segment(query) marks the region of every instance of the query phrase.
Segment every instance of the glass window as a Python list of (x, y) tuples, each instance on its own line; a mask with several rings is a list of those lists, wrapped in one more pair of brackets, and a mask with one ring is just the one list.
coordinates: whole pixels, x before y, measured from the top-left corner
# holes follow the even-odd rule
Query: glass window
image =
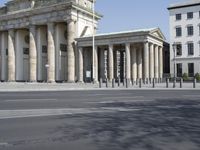
[(182, 36), (182, 28), (180, 27), (176, 27), (176, 37), (178, 37)]
[(193, 55), (194, 53), (194, 44), (192, 43), (188, 43), (188, 55)]
[(194, 63), (188, 63), (188, 75), (189, 77), (193, 77), (194, 75)]
[(177, 77), (182, 77), (182, 65), (183, 64), (179, 63), (177, 65)]
[(188, 12), (187, 15), (187, 19), (192, 19), (193, 17), (193, 12)]
[(181, 20), (182, 17), (181, 14), (176, 14), (176, 20)]
[(192, 36), (194, 32), (193, 26), (188, 26), (187, 29), (188, 36)]
[(181, 56), (182, 54), (182, 44), (176, 44), (176, 54), (177, 56)]

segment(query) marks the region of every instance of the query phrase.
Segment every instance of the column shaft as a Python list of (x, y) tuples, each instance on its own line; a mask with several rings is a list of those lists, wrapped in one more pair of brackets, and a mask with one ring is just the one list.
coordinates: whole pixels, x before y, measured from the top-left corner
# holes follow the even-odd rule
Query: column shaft
[(131, 77), (131, 70), (130, 63), (131, 65), (130, 51), (130, 43), (126, 43), (125, 48), (126, 48), (125, 52), (126, 50), (126, 79), (130, 79)]
[(142, 49), (141, 48), (137, 50), (138, 56), (138, 79), (142, 79)]
[(149, 76), (149, 44), (150, 43), (146, 42), (144, 44), (144, 77), (146, 82), (148, 82)]
[(149, 56), (150, 61), (149, 59), (150, 65), (150, 75), (151, 81), (154, 77), (154, 46), (152, 43), (150, 46), (150, 58)]
[(54, 35), (54, 23), (48, 23), (48, 64), (49, 66), (48, 71), (47, 75), (48, 73), (48, 77), (47, 81), (50, 82), (55, 82), (55, 50)]
[(113, 45), (109, 45), (109, 47), (108, 54), (109, 52), (108, 57), (108, 73), (109, 77), (108, 77), (111, 82), (114, 77), (113, 74), (114, 74), (113, 63)]
[(0, 43), (1, 47), (1, 81), (5, 81), (7, 79), (6, 76), (6, 68), (7, 70), (6, 65), (6, 41), (7, 35), (6, 37), (6, 32), (2, 32), (1, 37), (1, 45)]
[(75, 29), (74, 20), (68, 20), (67, 25), (67, 29), (68, 33), (67, 38), (67, 70), (68, 68), (67, 74), (68, 78), (68, 82), (75, 82), (75, 58), (74, 47), (74, 43)]
[(163, 47), (159, 47), (159, 78), (163, 78)]
[(94, 82), (98, 82), (98, 48), (99, 47), (95, 46), (94, 51), (94, 63), (93, 61), (94, 65), (94, 76), (93, 79), (94, 77)]
[(78, 48), (79, 56), (79, 82), (83, 82), (83, 48), (81, 47)]
[(13, 82), (11, 81), (15, 81), (16, 77), (15, 79), (15, 50), (14, 46), (15, 48), (14, 43), (14, 34), (15, 34), (13, 29), (12, 29), (8, 31), (8, 81)]
[(136, 48), (133, 48), (132, 51), (131, 55), (132, 53), (131, 59), (132, 57), (132, 78), (134, 82), (136, 81), (137, 77), (137, 55)]
[(154, 56), (155, 64), (155, 71), (154, 69), (155, 73), (155, 78), (158, 79), (159, 77), (158, 68), (159, 70), (158, 65), (159, 65), (158, 62), (159, 64), (158, 59), (158, 47), (159, 46), (155, 45), (155, 58)]
[(36, 28), (35, 26), (31, 26), (30, 29), (30, 36), (29, 34), (30, 38), (30, 46), (29, 44), (30, 48), (29, 47), (30, 51), (30, 80), (31, 82), (35, 82), (37, 79), (37, 55), (36, 42), (36, 38), (35, 40), (36, 36)]

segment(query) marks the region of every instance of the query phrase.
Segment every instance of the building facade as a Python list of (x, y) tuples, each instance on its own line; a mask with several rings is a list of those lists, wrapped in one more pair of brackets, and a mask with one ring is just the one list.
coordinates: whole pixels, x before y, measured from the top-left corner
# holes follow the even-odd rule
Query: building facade
[(58, 81), (62, 81), (75, 82), (78, 78), (77, 73), (78, 75), (78, 59), (77, 61), (78, 56), (75, 38), (93, 34), (93, 30), (97, 25), (97, 21), (102, 17), (96, 13), (94, 23), (93, 20), (93, 11), (92, 13), (93, 0), (13, 0), (6, 3), (4, 7), (0, 8), (0, 38), (1, 60), (1, 81), (29, 81), (33, 82), (38, 81), (40, 82), (45, 81), (53, 82)]
[(163, 78), (163, 62), (164, 58), (163, 51), (163, 45), (165, 38), (159, 28), (146, 29), (115, 33), (95, 35), (95, 47), (93, 48), (92, 36), (96, 31), (98, 20), (102, 18), (98, 13), (93, 14), (93, 0), (13, 0), (6, 3), (4, 7), (0, 8), (0, 49), (1, 53), (0, 62), (0, 75), (1, 81), (24, 82), (24, 81), (33, 82), (87, 82), (93, 81), (98, 82), (101, 78), (110, 80), (120, 78), (121, 80), (126, 79), (132, 79), (135, 83), (138, 79), (142, 79), (146, 82), (152, 81), (153, 78), (159, 79)]
[[(176, 4), (172, 4), (168, 9), (170, 14), (170, 61), (171, 65), (170, 66), (170, 70), (171, 74), (174, 74), (174, 70), (175, 70), (176, 76), (181, 77), (184, 73), (188, 74), (189, 77), (193, 77), (196, 73), (200, 73), (200, 1), (198, 0), (190, 0), (185, 2)], [(175, 53), (175, 62), (176, 64), (174, 68), (174, 51)], [(173, 44), (175, 44), (174, 48)]]
[(120, 32), (116, 33), (100, 34), (95, 36), (94, 60), (94, 69), (93, 71), (91, 66), (92, 58), (91, 56), (92, 52), (92, 37), (90, 36), (81, 37), (76, 39), (79, 53), (80, 60), (79, 65), (79, 81), (83, 82), (87, 80), (87, 72), (91, 72), (94, 71), (94, 81), (99, 81), (100, 78), (109, 80), (116, 79), (120, 78), (121, 80), (125, 79), (129, 79), (135, 82), (141, 79), (146, 83), (151, 82), (154, 78), (158, 81), (163, 78), (163, 45), (165, 38), (159, 28), (153, 28), (151, 29), (145, 29), (129, 31)]

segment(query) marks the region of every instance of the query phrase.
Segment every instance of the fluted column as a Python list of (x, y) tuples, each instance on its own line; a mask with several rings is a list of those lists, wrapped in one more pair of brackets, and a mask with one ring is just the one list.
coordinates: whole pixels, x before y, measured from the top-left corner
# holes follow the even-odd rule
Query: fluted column
[(158, 47), (159, 46), (155, 45), (155, 58), (154, 56), (155, 64), (155, 68), (154, 69), (155, 73), (155, 77), (157, 81), (159, 77), (158, 68), (159, 70), (158, 65), (159, 65), (158, 62), (159, 64), (158, 59)]
[(159, 78), (162, 79), (163, 77), (163, 47), (159, 47)]
[(15, 81), (16, 80), (15, 73), (16, 70), (15, 65), (15, 52), (14, 39), (15, 33), (13, 29), (12, 29), (8, 31), (8, 81), (11, 82)]
[(96, 45), (94, 48), (94, 63), (93, 61), (94, 65), (94, 76), (93, 79), (94, 77), (94, 82), (96, 82), (97, 84), (98, 80), (98, 48)]
[(144, 42), (144, 77), (145, 83), (148, 83), (149, 77), (149, 43), (148, 42)]
[(130, 63), (131, 65), (130, 51), (130, 43), (126, 43), (125, 45), (126, 57), (126, 79), (130, 79), (131, 77), (131, 70)]
[(154, 45), (152, 44), (150, 44), (150, 58), (149, 56), (150, 61), (149, 59), (150, 65), (150, 76), (151, 82), (154, 77)]
[(108, 77), (111, 82), (114, 77), (113, 74), (114, 74), (113, 61), (113, 45), (109, 45), (108, 56)]
[(67, 21), (67, 34), (68, 32), (67, 37), (67, 68), (68, 82), (71, 83), (75, 82), (75, 59), (74, 44), (75, 28), (75, 24), (74, 20), (71, 19)]
[(138, 56), (138, 79), (142, 79), (142, 48), (140, 48), (137, 50)]
[(132, 66), (131, 64), (132, 68), (132, 78), (134, 82), (136, 81), (137, 77), (137, 55), (136, 48), (134, 48), (133, 47), (132, 51), (131, 55), (132, 53), (131, 59), (132, 57)]
[(30, 36), (29, 34), (30, 38), (30, 45), (29, 43), (30, 49), (29, 47), (30, 51), (30, 80), (31, 82), (35, 82), (37, 79), (37, 55), (36, 42), (36, 38), (35, 40), (36, 36), (36, 28), (35, 26), (31, 26), (30, 29)]
[(6, 68), (7, 70), (6, 65), (6, 41), (7, 35), (6, 37), (6, 32), (2, 32), (1, 37), (1, 45), (0, 43), (1, 49), (1, 81), (6, 81), (7, 77), (6, 79)]
[(79, 82), (83, 82), (83, 48), (81, 47), (78, 48), (79, 56)]
[(47, 71), (48, 76), (47, 81), (50, 82), (55, 82), (55, 48), (54, 33), (54, 23), (48, 23), (48, 30), (47, 28), (48, 32), (48, 66), (49, 64), (48, 73)]

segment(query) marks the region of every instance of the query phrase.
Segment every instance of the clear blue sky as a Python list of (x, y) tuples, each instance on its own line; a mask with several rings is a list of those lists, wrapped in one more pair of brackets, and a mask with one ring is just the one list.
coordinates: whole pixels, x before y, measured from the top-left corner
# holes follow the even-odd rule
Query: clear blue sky
[[(100, 22), (99, 25), (98, 29), (98, 33), (113, 32), (123, 31), (136, 29), (145, 28), (160, 27), (165, 36), (166, 36), (167, 40), (169, 40), (169, 14), (167, 8), (169, 4), (178, 2), (187, 1), (185, 0), (97, 0), (96, 6), (96, 10), (101, 14), (104, 16)], [(1, 5), (7, 1), (8, 0), (0, 0)]]

